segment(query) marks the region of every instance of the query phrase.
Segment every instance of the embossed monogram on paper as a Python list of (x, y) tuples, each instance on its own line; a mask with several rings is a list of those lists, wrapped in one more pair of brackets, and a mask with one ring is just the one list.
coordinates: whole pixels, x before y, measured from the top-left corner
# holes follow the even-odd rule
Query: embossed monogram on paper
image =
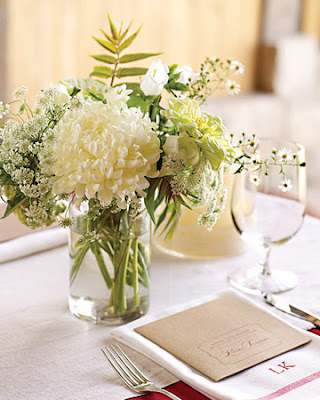
[(199, 350), (206, 352), (209, 356), (213, 357), (223, 364), (231, 364), (245, 360), (257, 354), (280, 344), (282, 342), (270, 332), (259, 325), (255, 324), (248, 324), (234, 330), (226, 334), (216, 337), (212, 340), (198, 346)]

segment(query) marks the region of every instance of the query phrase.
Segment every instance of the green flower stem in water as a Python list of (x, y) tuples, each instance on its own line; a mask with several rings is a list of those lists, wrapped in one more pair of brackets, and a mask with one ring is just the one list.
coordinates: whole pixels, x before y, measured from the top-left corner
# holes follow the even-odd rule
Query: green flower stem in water
[(107, 267), (105, 263), (104, 258), (98, 243), (93, 241), (90, 245), (91, 250), (95, 256), (96, 259), (102, 275), (105, 281), (108, 288), (111, 289), (112, 285), (112, 280)]
[(72, 285), (74, 281), (81, 266), (83, 260), (86, 254), (90, 247), (90, 243), (86, 243), (82, 248), (80, 248), (74, 257), (74, 262), (73, 260), (72, 267), (70, 273), (70, 286)]
[(141, 277), (143, 281), (143, 285), (147, 287), (149, 286), (149, 278), (147, 268), (147, 263), (145, 259), (145, 254), (144, 250), (145, 248), (140, 242), (138, 245), (138, 251), (139, 249), (138, 256), (138, 270)]
[(120, 244), (120, 249), (118, 257), (116, 257), (116, 261), (114, 265), (115, 267), (114, 290), (114, 311), (116, 315), (124, 311), (127, 306), (125, 292), (126, 279), (128, 262), (129, 258), (131, 243), (132, 239), (127, 240), (123, 240)]
[(114, 251), (111, 245), (108, 241), (100, 241), (99, 244), (100, 247), (112, 258), (114, 255)]
[[(150, 262), (149, 247), (143, 243), (143, 235), (148, 234), (148, 225), (142, 220), (133, 219), (127, 209), (113, 214), (110, 210), (105, 210), (95, 218), (81, 216), (76, 218), (73, 231), (80, 236), (74, 246), (76, 252), (71, 255), (73, 260), (70, 279), (72, 285), (80, 269), (85, 256), (89, 249), (94, 257), (87, 261), (96, 265), (104, 280), (109, 312), (116, 316), (120, 316), (139, 308), (143, 304), (142, 300), (143, 290), (139, 285), (145, 288), (149, 286), (148, 266)], [(94, 216), (96, 204), (94, 201), (89, 202), (89, 214)]]
[(132, 283), (134, 290), (134, 305), (137, 307), (140, 303), (139, 289), (138, 278), (138, 240), (136, 237), (133, 241), (133, 253), (134, 251), (133, 258), (133, 264), (132, 262), (133, 270), (133, 279)]

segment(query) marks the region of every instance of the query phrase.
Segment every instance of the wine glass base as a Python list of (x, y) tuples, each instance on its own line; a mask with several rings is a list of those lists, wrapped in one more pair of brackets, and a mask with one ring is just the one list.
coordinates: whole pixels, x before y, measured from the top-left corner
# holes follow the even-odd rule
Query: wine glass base
[(229, 282), (233, 287), (251, 294), (261, 294), (261, 292), (272, 293), (281, 293), (289, 290), (295, 287), (298, 280), (296, 275), (292, 271), (276, 270), (272, 270), (271, 275), (262, 275), (262, 266), (258, 266), (254, 267), (242, 267), (235, 270), (230, 273), (227, 278)]

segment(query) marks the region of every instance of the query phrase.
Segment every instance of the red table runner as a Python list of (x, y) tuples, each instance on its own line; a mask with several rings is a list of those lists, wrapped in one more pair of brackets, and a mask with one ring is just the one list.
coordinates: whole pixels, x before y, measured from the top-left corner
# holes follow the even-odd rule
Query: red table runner
[[(183, 382), (179, 381), (179, 382), (173, 384), (166, 387), (165, 389), (181, 398), (181, 400), (209, 400), (207, 397), (201, 394)], [(142, 396), (130, 398), (126, 400), (136, 400), (140, 399), (147, 400), (168, 400), (168, 397), (158, 393), (149, 393)], [(320, 329), (312, 328), (314, 329), (310, 329), (310, 332), (320, 336)]]

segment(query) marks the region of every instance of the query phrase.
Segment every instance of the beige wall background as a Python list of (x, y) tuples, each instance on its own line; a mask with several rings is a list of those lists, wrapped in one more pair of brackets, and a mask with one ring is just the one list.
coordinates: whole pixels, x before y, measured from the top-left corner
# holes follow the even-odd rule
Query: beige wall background
[[(164, 52), (161, 58), (167, 64), (191, 65), (194, 69), (198, 69), (201, 62), (206, 56), (233, 57), (246, 65), (246, 72), (240, 82), (244, 91), (251, 91), (255, 85), (255, 55), (259, 40), (262, 0), (119, 0), (0, 0), (6, 4), (7, 18), (6, 87), (5, 94), (8, 100), (15, 87), (24, 84), (29, 87), (31, 98), (50, 83), (75, 76), (86, 77), (98, 63), (90, 58), (87, 54), (100, 54), (101, 49), (90, 36), (103, 37), (98, 28), (108, 29), (107, 12), (109, 12), (117, 26), (123, 21), (124, 25), (134, 20), (132, 32), (143, 23), (143, 28), (129, 51)], [(152, 61), (146, 60), (139, 65), (146, 66)]]

